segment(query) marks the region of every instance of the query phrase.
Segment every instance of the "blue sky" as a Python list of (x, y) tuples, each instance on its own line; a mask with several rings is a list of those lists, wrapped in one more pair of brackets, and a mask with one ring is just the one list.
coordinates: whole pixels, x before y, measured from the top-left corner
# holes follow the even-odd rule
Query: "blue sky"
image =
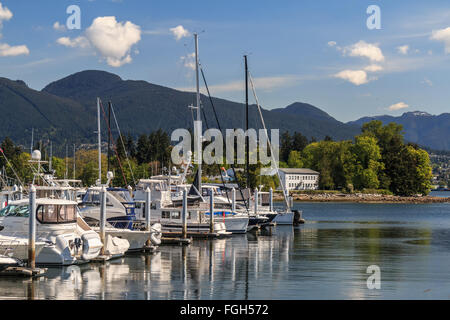
[[(311, 103), (341, 121), (351, 121), (363, 116), (383, 114), (399, 115), (407, 111), (421, 110), (434, 114), (449, 112), (450, 92), (447, 87), (450, 77), (450, 1), (330, 1), (210, 1), (86, 0), (75, 1), (55, 0), (26, 1), (0, 0), (0, 76), (12, 79), (22, 79), (32, 88), (40, 90), (48, 83), (76, 72), (88, 69), (104, 70), (118, 74), (124, 79), (143, 80), (169, 87), (188, 90), (195, 85), (190, 55), (194, 52), (193, 32), (198, 32), (200, 41), (200, 58), (213, 96), (243, 102), (243, 55), (248, 53), (250, 70), (255, 80), (260, 104), (268, 109), (286, 106), (295, 101)], [(68, 16), (66, 10), (69, 5), (78, 5), (81, 10), (81, 30), (69, 30), (65, 27)], [(381, 11), (381, 29), (369, 30), (366, 24), (368, 16), (366, 10), (369, 5), (378, 5)], [(113, 37), (107, 37), (109, 27)]]

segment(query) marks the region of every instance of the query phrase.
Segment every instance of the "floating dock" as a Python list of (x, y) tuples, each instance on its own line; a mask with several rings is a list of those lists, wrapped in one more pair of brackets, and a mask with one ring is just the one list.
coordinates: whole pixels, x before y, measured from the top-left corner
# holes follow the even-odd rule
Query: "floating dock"
[(9, 267), (5, 269), (0, 272), (0, 276), (21, 277), (39, 277), (44, 276), (48, 269), (44, 268), (35, 268), (33, 269), (25, 267), (20, 267), (16, 266), (14, 267)]

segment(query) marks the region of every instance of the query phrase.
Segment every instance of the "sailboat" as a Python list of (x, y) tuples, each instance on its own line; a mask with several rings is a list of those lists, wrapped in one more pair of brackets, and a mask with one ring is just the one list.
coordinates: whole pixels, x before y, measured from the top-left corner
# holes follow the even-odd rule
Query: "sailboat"
[[(214, 217), (214, 231), (217, 233), (224, 233), (228, 232), (237, 233), (243, 233), (247, 232), (248, 222), (248, 216), (228, 210), (219, 209), (215, 209), (213, 213), (209, 212), (209, 205), (205, 197), (202, 196), (202, 166), (201, 161), (199, 161), (194, 183), (190, 186), (188, 204), (187, 228), (188, 232), (200, 232), (207, 233), (210, 229), (209, 221), (211, 213)], [(151, 179), (141, 179), (136, 187), (134, 198), (137, 203), (141, 203), (136, 209), (136, 214), (138, 219), (143, 219), (145, 214), (142, 203), (145, 199), (145, 191), (148, 187), (151, 191), (152, 201), (151, 220), (161, 223), (163, 233), (178, 232), (182, 230), (180, 199), (176, 199), (172, 198), (170, 180), (160, 177), (154, 177)], [(197, 149), (200, 153), (202, 149), (201, 142), (202, 137), (201, 126), (202, 121), (200, 109), (199, 70), (198, 47), (198, 35), (194, 33), (195, 43), (196, 75), (196, 106), (191, 108), (196, 110), (196, 120), (194, 123)], [(174, 193), (180, 195), (185, 186), (179, 185)], [(184, 178), (189, 164), (189, 160), (184, 173), (180, 182), (184, 182)]]
[(107, 225), (105, 231), (106, 235), (122, 238), (127, 240), (129, 244), (128, 251), (142, 250), (146, 245), (149, 239), (153, 246), (158, 246), (161, 242), (161, 227), (158, 223), (154, 223), (149, 230), (145, 230), (143, 223), (136, 221), (134, 200), (131, 198), (130, 191), (124, 188), (111, 188), (109, 185), (113, 177), (113, 172), (107, 171), (107, 182), (104, 186), (101, 182), (101, 148), (100, 113), (100, 98), (97, 98), (97, 111), (98, 141), (98, 157), (99, 177), (96, 185), (87, 189), (80, 205), (80, 212), (90, 227), (99, 232), (100, 216), (100, 192), (102, 187), (106, 187), (106, 215)]
[[(291, 198), (290, 198), (287, 190), (282, 182), (277, 162), (274, 156), (274, 153), (268, 135), (266, 126), (264, 120), (259, 102), (257, 97), (253, 80), (249, 71), (247, 67), (247, 58), (245, 55), (246, 77), (246, 92), (248, 89), (248, 85), (247, 83), (249, 78), (252, 89), (253, 94), (256, 101), (257, 108), (266, 138), (266, 140), (268, 143), (273, 165), (275, 166), (275, 171), (277, 175), (280, 185), (282, 189), (285, 207), (284, 210), (275, 210), (269, 206), (270, 207), (258, 206), (254, 206), (261, 210), (258, 212), (270, 218), (270, 221), (274, 222), (278, 224), (286, 224), (288, 225), (297, 224), (304, 220), (301, 219), (302, 213), (300, 210), (291, 209)], [(254, 194), (254, 200), (258, 205), (260, 200), (258, 194)], [(247, 108), (247, 118), (248, 116), (248, 106)], [(248, 105), (248, 99), (247, 101), (247, 107)]]

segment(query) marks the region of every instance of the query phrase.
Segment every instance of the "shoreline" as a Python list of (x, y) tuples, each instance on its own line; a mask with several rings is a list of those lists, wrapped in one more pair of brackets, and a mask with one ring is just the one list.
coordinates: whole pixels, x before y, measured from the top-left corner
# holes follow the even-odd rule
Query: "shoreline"
[[(344, 202), (367, 203), (409, 203), (414, 204), (437, 203), (450, 203), (450, 197), (422, 196), (407, 196), (409, 197), (377, 194), (363, 194), (359, 193), (353, 194), (344, 194), (340, 193), (336, 194), (326, 193), (322, 193), (318, 194), (292, 194), (293, 201), (302, 202)], [(274, 195), (274, 200), (279, 201), (283, 200), (283, 195), (278, 193)]]

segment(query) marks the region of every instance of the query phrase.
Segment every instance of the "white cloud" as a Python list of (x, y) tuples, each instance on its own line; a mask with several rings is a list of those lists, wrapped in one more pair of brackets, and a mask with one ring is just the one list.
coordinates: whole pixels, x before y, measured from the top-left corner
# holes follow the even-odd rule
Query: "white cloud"
[(2, 57), (9, 56), (28, 55), (30, 52), (26, 45), (12, 46), (11, 46), (5, 43), (0, 43), (0, 56)]
[(347, 54), (354, 57), (364, 57), (370, 59), (370, 61), (376, 62), (380, 62), (384, 61), (384, 56), (381, 50), (378, 46), (378, 44), (376, 44), (366, 43), (366, 42), (362, 40), (348, 47), (344, 48), (344, 54)]
[(370, 72), (375, 72), (382, 71), (384, 68), (382, 66), (374, 64), (370, 65), (364, 68), (365, 71)]
[(447, 28), (439, 30), (433, 30), (430, 39), (443, 42), (445, 47), (445, 53), (450, 53), (450, 27)]
[(177, 41), (184, 37), (186, 37), (190, 35), (189, 31), (185, 29), (182, 25), (178, 25), (177, 27), (171, 28), (169, 29), (175, 37), (175, 38)]
[[(0, 57), (13, 56), (24, 55), (28, 55), (30, 52), (27, 46), (25, 45), (12, 46), (6, 43), (0, 43)], [(12, 12), (6, 7), (3, 7), (2, 3), (0, 3), (0, 38), (2, 38), (1, 30), (3, 26), (3, 21), (7, 21), (11, 19), (13, 16)]]
[(57, 31), (66, 31), (66, 26), (61, 24), (58, 21), (53, 24), (53, 29)]
[(106, 61), (110, 66), (119, 67), (125, 64), (132, 62), (131, 51), (132, 46), (138, 43), (141, 39), (141, 31), (140, 27), (134, 24), (129, 21), (125, 22), (117, 22), (114, 16), (99, 17), (94, 20), (91, 26), (86, 30), (85, 35), (72, 39), (64, 37), (58, 39), (56, 43), (69, 47), (79, 47), (84, 48), (90, 46), (94, 48)]
[(367, 77), (367, 73), (363, 70), (344, 70), (334, 75), (334, 77), (343, 79), (348, 81), (358, 86), (362, 84), (368, 83), (369, 81)]
[(387, 109), (391, 111), (394, 111), (404, 109), (409, 107), (409, 105), (407, 105), (407, 104), (403, 102), (399, 102), (399, 103), (394, 104), (388, 107)]
[(13, 16), (12, 12), (6, 7), (3, 7), (2, 3), (0, 3), (0, 29), (2, 26), (2, 22), (10, 20)]
[[(295, 85), (301, 79), (297, 76), (293, 75), (280, 75), (282, 76), (264, 77), (253, 78), (253, 82), (257, 91), (270, 91), (277, 88)], [(226, 92), (239, 92), (245, 89), (243, 80), (238, 80), (221, 84), (209, 86), (210, 92), (214, 94)], [(194, 88), (178, 88), (178, 90), (185, 91), (194, 91)]]
[(64, 37), (58, 38), (56, 42), (61, 45), (68, 47), (72, 47), (72, 48), (76, 47), (85, 48), (90, 46), (90, 44), (87, 38), (82, 36), (79, 36), (79, 37), (72, 39), (71, 39), (68, 37)]
[(397, 47), (397, 51), (401, 54), (406, 55), (408, 53), (409, 49), (409, 45), (402, 45), (404, 46), (399, 46)]
[(114, 67), (118, 67), (132, 61), (130, 53), (131, 47), (136, 44), (141, 40), (141, 31), (140, 27), (128, 21), (124, 23), (117, 22), (115, 16), (109, 17), (99, 17), (95, 19), (90, 27), (86, 31), (86, 36), (94, 48), (106, 59), (108, 64)]
[(196, 68), (195, 53), (191, 53), (185, 56), (183, 56), (179, 59), (183, 62), (184, 67), (189, 68), (187, 69), (195, 70)]
[(326, 44), (328, 44), (328, 46), (332, 47), (336, 45), (337, 43), (334, 41), (330, 41)]
[(427, 78), (424, 78), (424, 79), (421, 83), (427, 84), (428, 86), (432, 87), (433, 85), (432, 81)]

